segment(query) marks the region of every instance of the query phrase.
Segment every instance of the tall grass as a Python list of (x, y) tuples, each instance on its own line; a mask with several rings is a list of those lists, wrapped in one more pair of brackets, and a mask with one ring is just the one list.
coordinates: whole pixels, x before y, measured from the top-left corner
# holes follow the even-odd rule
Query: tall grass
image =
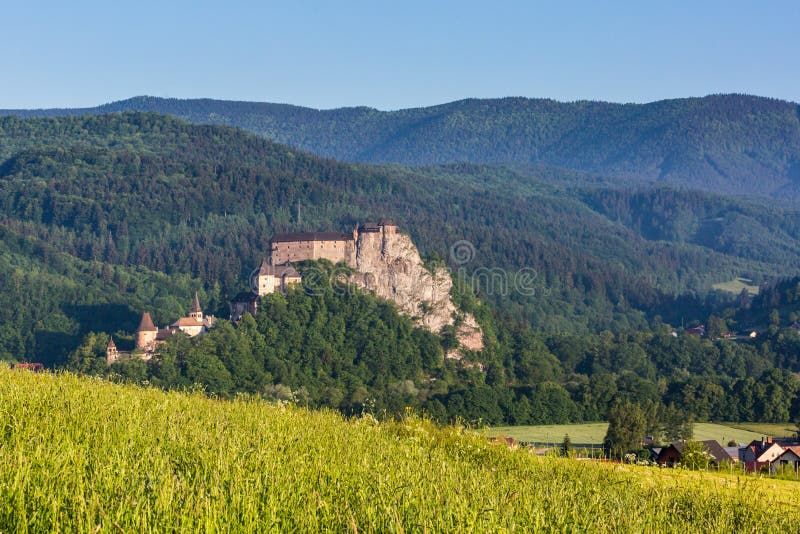
[(71, 375), (32, 374), (0, 367), (0, 531), (11, 532), (306, 531), (533, 531), (654, 532), (701, 530), (723, 532), (797, 530), (798, 492), (774, 490), (775, 499), (767, 498), (759, 480), (719, 482), (719, 478), (660, 478), (656, 472), (536, 456), (490, 444), (484, 437), (455, 428), (438, 429), (413, 415), (397, 423), (379, 423), (369, 418), (349, 422), (333, 412), (314, 412), (252, 400), (217, 401), (198, 394), (184, 394), (112, 384)]

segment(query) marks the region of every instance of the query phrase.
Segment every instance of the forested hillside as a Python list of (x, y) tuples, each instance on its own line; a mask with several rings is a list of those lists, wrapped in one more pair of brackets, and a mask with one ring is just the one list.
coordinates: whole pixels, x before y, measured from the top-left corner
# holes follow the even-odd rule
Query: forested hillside
[(4, 110), (0, 114), (53, 116), (138, 110), (170, 114), (197, 123), (236, 126), (312, 153), (345, 161), (418, 165), (458, 162), (525, 165), (538, 162), (610, 175), (619, 180), (654, 181), (730, 194), (761, 195), (796, 200), (800, 194), (800, 109), (796, 103), (743, 95), (716, 95), (700, 98), (666, 100), (640, 105), (583, 101), (567, 103), (541, 99), (509, 98), (487, 100), (471, 99), (430, 107), (386, 112), (368, 108), (346, 108), (322, 111), (290, 105), (208, 100), (186, 100), (139, 97), (93, 108), (72, 110)]
[[(392, 216), (425, 253), (439, 255), (468, 276), (478, 268), (506, 268), (509, 280), (522, 267), (536, 271), (532, 295), (483, 286), (474, 288), (501, 308), (543, 331), (618, 331), (643, 325), (646, 314), (672, 312), (671, 321), (696, 313), (675, 308), (674, 296), (703, 297), (712, 284), (742, 275), (757, 279), (799, 272), (794, 213), (774, 208), (767, 210), (717, 197), (688, 193), (575, 190), (504, 170), (465, 164), (423, 169), (354, 166), (305, 155), (231, 128), (193, 126), (163, 116), (134, 113), (91, 117), (22, 120), (10, 117), (0, 121), (0, 206), (7, 285), (15, 277), (68, 276), (89, 289), (98, 279), (101, 287), (86, 302), (136, 303), (134, 316), (147, 299), (135, 287), (148, 272), (191, 277), (178, 297), (188, 299), (192, 288), (204, 286), (211, 311), (225, 312), (225, 300), (240, 290), (245, 276), (261, 261), (273, 232), (302, 229), (347, 230), (359, 221)], [(81, 303), (43, 280), (33, 292), (27, 284), (15, 285), (32, 302), (2, 327), (14, 331), (86, 331), (81, 327), (43, 327), (53, 316), (51, 308)], [(639, 220), (667, 216), (666, 210), (682, 210), (685, 229), (657, 236)], [(471, 262), (462, 265), (451, 262), (450, 247), (460, 240), (468, 240), (476, 250)], [(38, 353), (31, 332), (5, 352), (30, 357)], [(174, 303), (163, 313), (156, 307), (156, 319), (163, 321), (179, 315)], [(732, 245), (727, 219), (740, 225)], [(765, 227), (773, 237), (764, 239)]]
[[(301, 153), (233, 128), (191, 125), (170, 117), (139, 112), (54, 119), (0, 118), (0, 356), (5, 359), (32, 360), (105, 374), (100, 357), (109, 333), (125, 346), (141, 312), (148, 309), (160, 325), (183, 315), (196, 289), (207, 312), (227, 316), (226, 300), (243, 288), (248, 274), (262, 260), (273, 232), (297, 230), (348, 230), (361, 221), (392, 217), (432, 262), (444, 260), (455, 270), (457, 303), (480, 319), (488, 342), (472, 368), (441, 361), (450, 338), (432, 339), (414, 331), (407, 321), (367, 296), (315, 296), (299, 293), (271, 303), (248, 330), (221, 323), (218, 331), (200, 340), (174, 340), (172, 368), (162, 360), (110, 369), (113, 373), (173, 388), (199, 382), (222, 396), (244, 391), (267, 395), (303, 391), (308, 404), (357, 412), (368, 398), (389, 411), (407, 405), (423, 408), (442, 420), (460, 415), (495, 422), (542, 422), (597, 419), (617, 400), (634, 399), (665, 408), (671, 404), (690, 407), (695, 417), (777, 419), (797, 414), (792, 347), (786, 309), (774, 331), (752, 343), (729, 344), (671, 337), (669, 327), (715, 321), (734, 331), (757, 324), (722, 310), (736, 297), (709, 292), (712, 284), (745, 275), (756, 283), (800, 273), (797, 212), (708, 194), (662, 188), (602, 188), (574, 179), (574, 174), (543, 166), (524, 172), (467, 164), (416, 168), (346, 164)], [(366, 310), (375, 310), (378, 337), (369, 341)], [(469, 256), (451, 255), (451, 246), (466, 240)], [(778, 407), (762, 400), (778, 391), (786, 401)], [(517, 285), (519, 272), (526, 273), (524, 288)]]
[[(645, 407), (647, 434), (663, 442), (686, 438), (687, 420), (788, 421), (800, 415), (800, 382), (794, 374), (800, 370), (800, 333), (779, 320), (755, 340), (738, 341), (722, 338), (720, 334), (747, 326), (732, 317), (709, 316), (706, 321), (715, 341), (688, 334), (673, 335), (671, 327), (656, 320), (639, 330), (621, 333), (543, 335), (494, 313), (473, 299), (464, 304), (483, 323), (487, 346), (479, 354), (467, 353), (463, 361), (443, 358), (451, 338), (413, 329), (410, 319), (400, 316), (394, 306), (350, 286), (322, 286), (305, 279), (302, 287), (269, 296), (255, 318), (247, 315), (236, 327), (224, 320), (203, 337), (173, 336), (150, 363), (135, 359), (106, 366), (107, 333), (89, 334), (70, 356), (67, 369), (171, 388), (184, 388), (199, 384), (208, 392), (228, 398), (242, 392), (314, 407), (332, 407), (349, 414), (369, 412), (391, 415), (401, 414), (409, 407), (423, 411), (439, 421), (463, 420), (493, 424), (546, 424), (601, 419), (618, 402), (633, 402)], [(118, 335), (117, 343), (131, 345), (131, 340)]]

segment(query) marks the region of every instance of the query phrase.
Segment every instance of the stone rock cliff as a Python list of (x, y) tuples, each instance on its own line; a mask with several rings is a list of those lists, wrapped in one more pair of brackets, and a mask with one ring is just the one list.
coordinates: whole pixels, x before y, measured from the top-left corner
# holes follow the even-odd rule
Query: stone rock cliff
[(360, 232), (356, 245), (356, 272), (351, 280), (361, 287), (372, 291), (378, 296), (395, 302), (403, 313), (413, 318), (416, 324), (438, 334), (446, 326), (458, 324), (457, 337), (463, 349), (477, 351), (483, 348), (482, 331), (473, 316), (458, 311), (451, 300), (452, 281), (448, 269), (441, 267), (432, 273), (425, 268), (419, 253), (409, 236), (400, 233)]

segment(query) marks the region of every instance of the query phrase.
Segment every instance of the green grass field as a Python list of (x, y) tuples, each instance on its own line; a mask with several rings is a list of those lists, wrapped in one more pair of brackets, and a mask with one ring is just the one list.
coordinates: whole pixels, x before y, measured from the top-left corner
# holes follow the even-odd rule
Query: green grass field
[(795, 435), (798, 429), (797, 425), (793, 423), (746, 423), (726, 423), (724, 424), (734, 428), (746, 430), (762, 435), (777, 437), (786, 437)]
[[(558, 425), (515, 426), (490, 427), (487, 431), (488, 435), (493, 436), (503, 435), (512, 437), (518, 440), (540, 444), (558, 444), (562, 442), (565, 434), (569, 434), (571, 443), (601, 445), (607, 429), (607, 423), (582, 423), (580, 424)], [(731, 440), (741, 443), (746, 443), (764, 436), (784, 436), (793, 435), (795, 427), (792, 423), (694, 423), (694, 440), (706, 440), (713, 439), (718, 441), (724, 446)]]
[(695, 532), (771, 532), (796, 530), (800, 495), (796, 483), (716, 474), (616, 465), (534, 455), (491, 443), (483, 435), (456, 427), (441, 428), (410, 414), (400, 422), (380, 422), (368, 417), (349, 421), (330, 411), (316, 412), (241, 398), (233, 401), (211, 400), (200, 394), (169, 393), (68, 375), (36, 374), (0, 368), (0, 532), (308, 532), (329, 531), (376, 532)]
[(739, 277), (729, 281), (713, 284), (713, 289), (724, 291), (736, 294), (741, 293), (742, 289), (746, 289), (751, 295), (757, 295), (759, 292), (759, 285), (752, 285), (752, 280), (740, 277)]

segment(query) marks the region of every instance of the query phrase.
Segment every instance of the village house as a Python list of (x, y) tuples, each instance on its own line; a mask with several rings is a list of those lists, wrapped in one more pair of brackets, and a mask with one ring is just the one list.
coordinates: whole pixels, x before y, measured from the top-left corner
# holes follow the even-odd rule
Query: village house
[(740, 462), (739, 453), (739, 446), (727, 446), (723, 447), (725, 451), (729, 456), (732, 462), (737, 464)]
[(774, 461), (784, 452), (784, 448), (779, 444), (774, 442), (772, 438), (768, 437), (761, 440), (755, 440), (743, 448), (739, 449), (739, 457), (746, 472), (755, 472), (765, 468), (769, 468)]
[(800, 469), (800, 445), (790, 445), (785, 447), (783, 451), (771, 464), (770, 469), (773, 474), (784, 468), (791, 468), (796, 474)]
[(701, 337), (705, 337), (705, 326), (706, 325), (702, 324), (701, 325), (685, 330), (685, 333), (691, 335), (697, 335)]
[[(687, 443), (686, 441), (676, 441), (661, 449), (656, 458), (656, 463), (662, 466), (673, 467), (681, 462), (682, 453)], [(705, 440), (701, 442), (710, 456), (713, 464), (718, 465), (724, 462), (729, 462), (733, 459), (720, 444), (715, 440)]]
[(11, 367), (17, 370), (26, 370), (34, 372), (40, 372), (44, 371), (44, 364), (35, 362), (30, 363), (26, 362), (21, 362), (19, 363), (13, 363)]

